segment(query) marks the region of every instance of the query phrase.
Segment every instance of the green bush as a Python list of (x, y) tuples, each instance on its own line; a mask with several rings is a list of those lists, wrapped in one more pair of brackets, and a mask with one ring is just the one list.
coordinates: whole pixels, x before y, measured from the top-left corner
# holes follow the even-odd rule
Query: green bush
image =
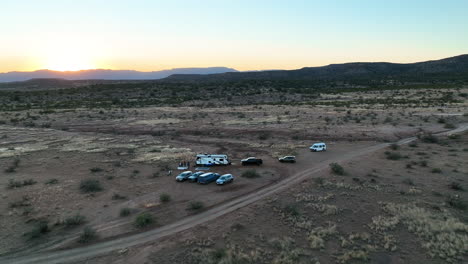
[(340, 165), (337, 163), (333, 163), (329, 164), (330, 167), (332, 172), (337, 175), (344, 175), (345, 173), (344, 168)]
[(160, 196), (160, 201), (164, 203), (169, 202), (171, 199), (170, 195), (166, 193), (162, 193)]
[(444, 128), (449, 129), (453, 129), (457, 127), (455, 125), (450, 123), (446, 123), (444, 126)]
[(97, 238), (97, 234), (96, 230), (91, 227), (85, 227), (78, 240), (79, 243), (87, 243)]
[(10, 179), (7, 186), (8, 189), (19, 188), (24, 186), (36, 184), (37, 182), (35, 180), (31, 179), (29, 179), (21, 181), (17, 181)]
[(147, 212), (143, 212), (137, 216), (134, 223), (136, 227), (141, 228), (145, 227), (154, 223), (155, 221), (154, 216)]
[(439, 141), (439, 139), (435, 136), (431, 134), (425, 134), (421, 136), (420, 137), (420, 138), (423, 142), (428, 143), (438, 143)]
[(129, 208), (121, 208), (120, 211), (120, 216), (123, 217), (129, 216), (131, 213), (131, 209)]
[(190, 202), (188, 209), (193, 210), (200, 210), (205, 207), (204, 206), (203, 202), (199, 201), (194, 201)]
[(439, 168), (434, 168), (430, 171), (433, 173), (442, 173), (442, 170)]
[(117, 193), (114, 193), (112, 197), (112, 200), (122, 200), (128, 198), (125, 196), (121, 195)]
[(37, 238), (50, 231), (47, 221), (40, 221), (36, 223), (36, 224), (33, 228), (28, 234), (27, 232), (28, 237), (31, 239)]
[(464, 191), (464, 190), (463, 186), (459, 183), (457, 182), (453, 182), (449, 184), (449, 188), (457, 191)]
[(85, 179), (87, 180), (82, 180), (80, 184), (80, 190), (84, 193), (93, 192), (97, 192), (103, 190), (103, 189), (99, 181), (100, 180), (92, 179)]
[(244, 171), (241, 175), (241, 177), (250, 178), (256, 178), (260, 177), (260, 174), (255, 170), (251, 169), (251, 170)]
[(392, 150), (398, 150), (400, 147), (398, 144), (394, 143), (389, 146)]
[(53, 178), (55, 179), (50, 179), (45, 182), (45, 184), (49, 185), (56, 184), (58, 183), (58, 179)]
[(446, 199), (446, 203), (450, 206), (456, 209), (463, 210), (465, 210), (467, 207), (466, 203), (459, 198), (460, 197), (455, 196), (451, 196)]
[(404, 157), (400, 154), (396, 152), (386, 152), (385, 155), (386, 153), (386, 158), (390, 160), (399, 160), (403, 158)]
[(98, 167), (92, 167), (94, 168), (90, 168), (90, 171), (93, 173), (95, 173), (103, 171), (103, 169)]
[(80, 225), (84, 223), (85, 223), (85, 216), (79, 215), (81, 214), (76, 214), (76, 215), (69, 217), (65, 219), (64, 223), (66, 227), (72, 227)]

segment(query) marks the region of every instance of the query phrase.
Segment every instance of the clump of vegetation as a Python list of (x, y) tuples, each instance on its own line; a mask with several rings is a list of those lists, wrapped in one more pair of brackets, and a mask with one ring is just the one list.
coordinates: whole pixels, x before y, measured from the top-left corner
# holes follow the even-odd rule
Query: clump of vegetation
[(414, 184), (413, 180), (409, 178), (405, 178), (402, 182), (408, 185), (409, 185), (413, 186)]
[(21, 181), (16, 181), (12, 179), (10, 179), (7, 186), (8, 189), (19, 188), (25, 186), (32, 185), (38, 183), (35, 180), (31, 179), (29, 179)]
[(77, 215), (71, 216), (65, 219), (64, 223), (66, 227), (72, 227), (84, 224), (86, 220), (85, 216), (79, 214), (75, 214)]
[(125, 217), (130, 215), (132, 211), (130, 210), (132, 209), (128, 208), (124, 207), (126, 208), (121, 208), (120, 211), (119, 215), (122, 217)]
[(98, 167), (92, 167), (94, 168), (90, 168), (90, 171), (93, 173), (95, 173), (103, 171), (103, 169)]
[(57, 184), (59, 182), (58, 179), (52, 178), (54, 179), (50, 179), (45, 182), (45, 184), (50, 185)]
[(140, 213), (136, 218), (134, 222), (134, 225), (139, 228), (142, 228), (152, 224), (155, 222), (153, 215), (147, 212), (142, 212), (144, 213)]
[(15, 170), (19, 167), (20, 161), (20, 159), (19, 158), (15, 158), (10, 166), (5, 169), (4, 172), (7, 173), (12, 173), (17, 171)]
[(284, 211), (291, 215), (291, 216), (296, 217), (300, 216), (300, 212), (296, 205), (294, 204), (289, 204), (291, 205), (287, 205), (284, 209)]
[(400, 147), (398, 144), (394, 143), (389, 146), (392, 150), (398, 150)]
[(446, 202), (450, 207), (461, 210), (466, 210), (467, 206), (467, 204), (457, 196), (449, 196), (446, 200)]
[(197, 211), (203, 209), (204, 207), (204, 206), (203, 202), (199, 201), (194, 201), (190, 202), (188, 209), (191, 210)]
[(345, 173), (344, 168), (340, 165), (337, 163), (333, 163), (329, 164), (330, 167), (332, 172), (337, 175), (344, 175)]
[(432, 258), (438, 257), (450, 262), (457, 262), (466, 252), (466, 246), (468, 243), (468, 225), (447, 214), (436, 214), (413, 204), (401, 204), (387, 203), (383, 205), (383, 210), (393, 216), (398, 217), (399, 222), (405, 225), (409, 231), (416, 234), (422, 241), (422, 247), (426, 249)]
[(80, 190), (84, 193), (95, 192), (102, 191), (103, 189), (99, 180), (93, 179), (85, 179), (87, 180), (82, 180), (80, 184)]
[(112, 197), (112, 200), (120, 200), (127, 199), (127, 197), (119, 194), (118, 193), (114, 193)]
[(38, 222), (37, 222), (31, 231), (27, 233), (27, 236), (31, 239), (39, 238), (40, 237), (46, 233), (50, 231), (47, 221), (40, 221)]
[(430, 171), (433, 173), (442, 173), (442, 170), (439, 168), (434, 168)]
[(325, 247), (325, 242), (326, 238), (333, 235), (337, 233), (337, 229), (335, 224), (329, 223), (328, 226), (322, 227), (317, 227), (313, 229), (308, 234), (307, 239), (309, 242), (310, 247), (313, 249), (320, 249)]
[(387, 159), (392, 160), (399, 160), (403, 158), (403, 157), (400, 153), (394, 152), (385, 152), (386, 156)]
[(95, 229), (91, 227), (85, 227), (78, 240), (79, 243), (87, 243), (97, 238), (97, 233)]
[(457, 127), (453, 124), (451, 123), (450, 123), (446, 123), (444, 126), (444, 128), (449, 129), (453, 129)]
[(449, 184), (449, 188), (457, 191), (464, 191), (464, 189), (462, 185), (460, 183), (456, 182), (452, 182)]
[(242, 177), (249, 178), (256, 178), (260, 177), (260, 174), (255, 170), (251, 169), (251, 170), (244, 171), (241, 175)]
[(171, 196), (170, 195), (166, 193), (162, 193), (160, 196), (160, 201), (164, 203), (166, 203), (170, 201), (171, 200)]
[(429, 143), (438, 143), (439, 141), (439, 139), (435, 136), (432, 134), (424, 134), (420, 136), (419, 136), (422, 142)]

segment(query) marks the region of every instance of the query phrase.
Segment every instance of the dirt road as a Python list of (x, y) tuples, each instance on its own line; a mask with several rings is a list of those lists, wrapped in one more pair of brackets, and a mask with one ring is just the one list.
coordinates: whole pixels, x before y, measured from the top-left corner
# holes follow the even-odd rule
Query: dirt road
[[(37, 264), (44, 263), (64, 263), (76, 261), (101, 255), (111, 252), (156, 240), (186, 230), (215, 219), (220, 216), (227, 214), (287, 188), (311, 177), (316, 173), (327, 168), (331, 162), (340, 162), (373, 152), (387, 147), (390, 143), (384, 143), (368, 147), (341, 155), (335, 157), (312, 165), (307, 169), (295, 174), (293, 176), (253, 193), (232, 200), (198, 214), (187, 217), (179, 221), (146, 232), (130, 235), (126, 237), (110, 240), (87, 246), (67, 250), (46, 252), (20, 257), (4, 257), (0, 258), (0, 263), (11, 263), (22, 264), (33, 263)], [(459, 128), (439, 134), (448, 134), (459, 133), (468, 130), (468, 124), (462, 124)], [(406, 144), (416, 139), (415, 137), (399, 140), (398, 144)]]

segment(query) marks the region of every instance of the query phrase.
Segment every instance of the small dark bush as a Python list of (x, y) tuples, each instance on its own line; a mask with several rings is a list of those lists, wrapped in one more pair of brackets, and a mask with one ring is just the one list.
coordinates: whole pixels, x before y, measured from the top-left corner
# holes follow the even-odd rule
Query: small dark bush
[(404, 157), (400, 154), (396, 152), (390, 152), (386, 153), (386, 155), (387, 159), (392, 160), (399, 160), (403, 158)]
[(463, 186), (459, 183), (457, 182), (453, 182), (449, 184), (449, 188), (457, 191), (464, 191), (464, 190)]
[(79, 243), (87, 243), (97, 238), (97, 235), (96, 230), (91, 227), (85, 227), (78, 240)]
[(127, 197), (119, 194), (118, 193), (114, 193), (112, 197), (112, 200), (120, 200), (127, 199)]
[(95, 173), (103, 171), (103, 169), (98, 167), (94, 167), (89, 170), (93, 173)]
[(419, 165), (422, 167), (427, 167), (428, 163), (426, 160), (423, 160), (419, 162)]
[(49, 185), (56, 184), (58, 183), (58, 179), (53, 178), (55, 179), (50, 179), (45, 182), (45, 184)]
[(244, 171), (241, 175), (242, 177), (249, 178), (256, 178), (260, 177), (260, 174), (255, 171), (257, 170), (246, 170), (248, 171)]
[(36, 223), (36, 224), (30, 232), (28, 233), (27, 234), (30, 239), (33, 239), (38, 238), (44, 234), (50, 231), (47, 221), (40, 221)]
[(337, 163), (333, 163), (329, 164), (330, 167), (332, 172), (335, 174), (340, 175), (344, 175), (345, 173), (344, 168), (340, 165)]
[(430, 171), (433, 173), (442, 173), (442, 170), (439, 168), (434, 168)]
[(103, 189), (99, 181), (100, 180), (92, 179), (85, 179), (87, 180), (82, 180), (80, 184), (80, 190), (85, 193), (91, 192), (95, 192), (102, 191)]
[(435, 136), (431, 134), (425, 134), (420, 137), (420, 138), (423, 142), (428, 143), (438, 143), (439, 141), (439, 139)]
[(261, 140), (265, 140), (269, 138), (269, 134), (262, 134), (258, 136), (258, 139)]
[(324, 181), (325, 180), (321, 177), (317, 177), (319, 178), (314, 178), (314, 183), (318, 185), (319, 186), (323, 185)]
[(290, 204), (292, 205), (287, 205), (284, 209), (284, 211), (291, 215), (295, 217), (300, 216), (300, 212), (296, 205)]
[(463, 201), (458, 197), (454, 196), (451, 196), (446, 199), (446, 203), (451, 207), (461, 210), (465, 210), (467, 207), (466, 203)]
[(415, 142), (411, 142), (409, 145), (409, 147), (415, 148), (418, 147), (417, 143)]
[(389, 146), (392, 150), (398, 150), (400, 147), (398, 144), (394, 143)]
[(455, 125), (450, 123), (446, 123), (444, 126), (444, 128), (449, 129), (453, 129), (457, 127)]
[(166, 193), (162, 193), (160, 196), (160, 201), (164, 203), (166, 203), (170, 201), (171, 199), (170, 195)]
[(199, 210), (203, 208), (204, 208), (204, 206), (203, 202), (199, 201), (194, 201), (190, 202), (188, 209), (191, 210)]
[(131, 209), (129, 208), (121, 208), (120, 211), (120, 216), (123, 217), (129, 216), (131, 213)]
[(141, 228), (145, 227), (154, 223), (155, 221), (154, 216), (147, 212), (143, 212), (137, 216), (134, 223), (136, 227)]
[(66, 227), (72, 227), (80, 225), (84, 223), (86, 218), (84, 216), (77, 214), (76, 215), (69, 217), (65, 219), (64, 223)]

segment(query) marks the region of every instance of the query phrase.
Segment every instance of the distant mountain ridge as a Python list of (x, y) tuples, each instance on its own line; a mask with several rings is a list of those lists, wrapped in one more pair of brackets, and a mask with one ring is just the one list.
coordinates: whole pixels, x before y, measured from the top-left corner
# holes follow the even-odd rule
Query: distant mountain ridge
[(230, 72), (238, 72), (234, 69), (225, 67), (209, 67), (205, 68), (178, 68), (166, 70), (146, 72), (143, 72), (131, 70), (113, 70), (99, 69), (75, 71), (65, 71), (39, 70), (31, 72), (14, 72), (0, 73), (0, 82), (9, 82), (26, 81), (26, 80), (43, 78), (52, 79), (81, 80), (90, 80), (94, 79), (99, 80), (148, 80), (164, 78), (174, 74), (212, 74)]
[(446, 78), (459, 78), (468, 79), (468, 54), (467, 54), (439, 60), (404, 64), (397, 63), (379, 62), (359, 62), (339, 64), (331, 64), (326, 66), (316, 67), (307, 67), (295, 70), (277, 70), (250, 72), (230, 72), (217, 74), (199, 75), (193, 74), (189, 75), (185, 74), (174, 74), (162, 80), (171, 81), (228, 81), (251, 80), (342, 80), (350, 78), (372, 78), (385, 79), (398, 78), (431, 77), (443, 75)]

